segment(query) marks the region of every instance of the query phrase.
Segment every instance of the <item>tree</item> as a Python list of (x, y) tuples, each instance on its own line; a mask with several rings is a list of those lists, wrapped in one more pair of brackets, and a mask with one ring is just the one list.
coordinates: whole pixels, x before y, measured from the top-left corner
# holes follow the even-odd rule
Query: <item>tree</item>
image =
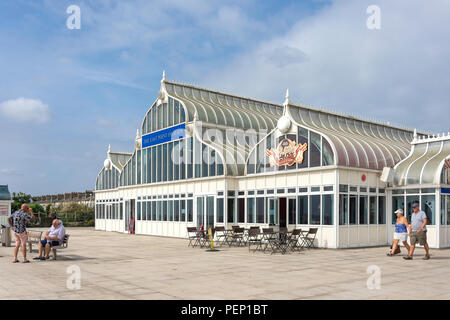
[(14, 193), (13, 191), (13, 202), (11, 205), (11, 209), (14, 211), (18, 210), (21, 208), (22, 204), (31, 202), (31, 195), (20, 192), (18, 193)]

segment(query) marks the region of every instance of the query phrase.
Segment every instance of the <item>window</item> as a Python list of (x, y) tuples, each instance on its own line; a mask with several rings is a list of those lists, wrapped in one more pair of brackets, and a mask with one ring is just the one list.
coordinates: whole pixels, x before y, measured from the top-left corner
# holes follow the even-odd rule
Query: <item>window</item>
[(315, 225), (321, 224), (320, 223), (320, 218), (321, 214), (320, 205), (320, 195), (311, 195), (310, 197), (311, 211), (310, 224)]
[(358, 213), (357, 207), (358, 199), (357, 195), (350, 195), (349, 202), (349, 223), (350, 225), (354, 225), (357, 224), (357, 211)]
[(257, 198), (256, 199), (256, 223), (264, 223), (264, 202), (265, 202), (263, 197), (259, 197)]
[(180, 202), (179, 200), (175, 200), (174, 203), (174, 221), (180, 221)]
[(308, 197), (306, 196), (298, 196), (298, 224), (308, 224)]
[(321, 137), (319, 134), (310, 131), (310, 146), (309, 144), (310, 150), (310, 167), (320, 166), (321, 164)]
[(216, 210), (217, 210), (216, 214), (217, 222), (219, 223), (223, 223), (224, 221), (224, 199), (222, 198), (217, 198), (216, 202)]
[(247, 201), (247, 223), (254, 223), (255, 221), (254, 217), (255, 215), (255, 198), (248, 198)]
[(360, 196), (359, 199), (359, 224), (366, 224), (368, 223), (367, 214), (367, 208), (368, 210), (367, 203), (367, 196)]
[(369, 199), (369, 224), (377, 224), (377, 197), (375, 196), (370, 196)]
[(339, 197), (339, 224), (342, 225), (347, 225), (348, 223), (348, 213), (349, 215), (348, 206), (348, 195), (346, 194), (340, 194)]
[(379, 196), (378, 199), (378, 224), (386, 224), (386, 201), (384, 196)]
[(333, 225), (334, 219), (334, 212), (333, 207), (334, 209), (333, 202), (333, 195), (331, 194), (325, 194), (327, 195), (322, 195), (322, 224), (325, 225)]
[(244, 223), (245, 221), (245, 198), (239, 198), (238, 201), (238, 222), (240, 223)]
[(228, 205), (227, 212), (227, 222), (230, 223), (234, 223), (235, 221), (235, 198), (233, 197), (228, 197), (227, 202), (227, 207)]
[(435, 195), (433, 194), (431, 195), (422, 195), (421, 198), (421, 204), (422, 209), (425, 213), (427, 216), (428, 221), (427, 224), (435, 225)]
[(193, 201), (192, 199), (188, 199), (187, 202), (187, 208), (188, 218), (188, 222), (192, 222), (193, 220)]
[(288, 198), (288, 223), (291, 224), (296, 224), (296, 199), (294, 198)]

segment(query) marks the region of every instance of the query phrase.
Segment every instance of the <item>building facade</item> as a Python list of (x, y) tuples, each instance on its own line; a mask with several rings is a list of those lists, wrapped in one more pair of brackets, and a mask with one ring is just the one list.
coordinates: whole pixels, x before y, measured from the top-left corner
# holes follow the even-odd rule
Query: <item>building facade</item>
[(232, 95), (166, 80), (164, 75), (157, 98), (148, 110), (136, 135), (133, 153), (114, 152), (109, 148), (104, 165), (97, 178), (95, 190), (96, 230), (127, 232), (132, 228), (139, 234), (179, 237), (187, 237), (186, 226), (206, 227), (224, 225), (301, 228), (318, 227), (317, 245), (321, 247), (342, 248), (382, 245), (390, 243), (393, 235), (393, 210), (403, 208), (409, 212), (412, 201), (418, 201), (429, 217), (429, 242), (432, 247), (450, 247), (450, 219), (448, 167), (446, 160), (450, 155), (450, 136), (431, 137), (414, 131), (328, 112), (292, 103), (287, 92), (285, 102), (280, 105)]
[(11, 212), (11, 205), (12, 201), (10, 192), (9, 191), (8, 185), (0, 185), (0, 224), (5, 225), (8, 223), (8, 217)]

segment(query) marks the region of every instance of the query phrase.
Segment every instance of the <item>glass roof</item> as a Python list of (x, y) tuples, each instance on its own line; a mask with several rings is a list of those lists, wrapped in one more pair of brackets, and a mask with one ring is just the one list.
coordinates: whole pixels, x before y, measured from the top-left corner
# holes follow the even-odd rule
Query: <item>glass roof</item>
[(446, 137), (414, 140), (412, 150), (409, 156), (395, 166), (394, 185), (398, 186), (402, 186), (420, 184), (440, 184), (440, 177), (444, 164), (445, 159), (450, 158), (450, 136)]

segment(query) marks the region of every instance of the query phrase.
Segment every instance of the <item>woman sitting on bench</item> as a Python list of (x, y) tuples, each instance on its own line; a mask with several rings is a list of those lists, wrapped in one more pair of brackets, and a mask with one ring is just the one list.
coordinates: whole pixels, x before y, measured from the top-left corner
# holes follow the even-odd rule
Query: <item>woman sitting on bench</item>
[[(49, 259), (49, 255), (50, 253), (51, 247), (58, 246), (63, 242), (65, 235), (65, 229), (61, 221), (57, 219), (53, 219), (51, 228), (46, 232), (44, 239), (39, 244), (39, 256), (32, 259), (36, 260), (45, 260)], [(45, 248), (45, 258), (43, 256)]]

